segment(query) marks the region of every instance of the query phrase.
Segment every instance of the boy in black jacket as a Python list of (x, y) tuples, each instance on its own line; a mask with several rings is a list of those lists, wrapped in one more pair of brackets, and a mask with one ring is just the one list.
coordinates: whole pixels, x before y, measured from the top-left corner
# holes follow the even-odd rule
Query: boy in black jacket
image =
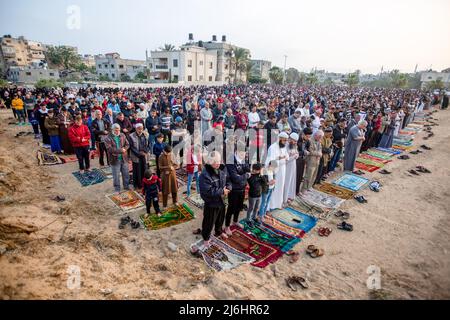
[(267, 176), (261, 176), (261, 165), (257, 163), (258, 164), (253, 164), (251, 177), (248, 179), (249, 189), (249, 202), (247, 214), (247, 220), (249, 225), (252, 225), (256, 220), (261, 200), (262, 190), (268, 185)]
[(158, 199), (158, 194), (161, 190), (161, 180), (159, 177), (149, 170), (144, 173), (144, 177), (142, 183), (143, 188), (142, 193), (145, 197), (146, 206), (146, 210), (147, 214), (144, 216), (147, 217), (150, 213), (150, 208), (152, 204), (158, 217), (161, 216), (161, 212)]

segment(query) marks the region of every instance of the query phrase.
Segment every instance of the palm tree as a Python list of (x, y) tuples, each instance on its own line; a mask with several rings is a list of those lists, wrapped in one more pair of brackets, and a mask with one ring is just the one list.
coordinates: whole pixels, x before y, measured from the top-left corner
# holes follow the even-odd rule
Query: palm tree
[(247, 61), (246, 65), (245, 63), (245, 67), (246, 81), (248, 82), (251, 77), (252, 73), (253, 65), (251, 61)]
[(278, 67), (275, 66), (271, 68), (269, 72), (269, 77), (271, 81), (272, 82), (276, 84), (282, 84), (284, 78), (284, 74), (282, 69)]
[(245, 70), (247, 62), (249, 61), (249, 55), (248, 50), (241, 48), (234, 48), (233, 51), (232, 63), (233, 63), (235, 69), (234, 72), (234, 83), (238, 82), (237, 81), (237, 74), (239, 70), (240, 75), (242, 71)]
[(356, 72), (354, 73), (349, 74), (346, 81), (347, 83), (350, 87), (354, 87), (354, 86), (358, 85), (359, 81), (359, 77), (357, 73)]
[(443, 79), (439, 79), (435, 80), (428, 82), (427, 87), (428, 90), (442, 89), (444, 88), (444, 84), (442, 80)]
[(171, 44), (164, 44), (164, 46), (159, 48), (160, 50), (165, 51), (173, 51), (175, 50), (175, 46)]
[(399, 72), (399, 70), (393, 70), (390, 74), (391, 82), (392, 86), (396, 88), (405, 88), (408, 84), (408, 79), (407, 75)]
[(306, 82), (310, 85), (314, 85), (314, 84), (318, 83), (318, 78), (316, 74), (312, 72), (308, 74), (306, 78)]

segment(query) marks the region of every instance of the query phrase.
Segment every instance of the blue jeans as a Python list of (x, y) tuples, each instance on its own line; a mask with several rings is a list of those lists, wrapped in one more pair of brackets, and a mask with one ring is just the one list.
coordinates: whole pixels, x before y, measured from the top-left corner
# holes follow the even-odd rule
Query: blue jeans
[(51, 151), (54, 152), (61, 152), (60, 137), (58, 136), (50, 136)]
[(342, 151), (341, 147), (340, 149), (335, 149), (335, 153), (331, 161), (330, 162), (329, 167), (329, 171), (334, 171), (336, 167), (338, 162), (340, 159)]
[(191, 186), (193, 178), (194, 176), (196, 180), (196, 190), (198, 194), (199, 192), (199, 175), (198, 171), (192, 174), (188, 174), (187, 183), (187, 196), (190, 196), (191, 192)]
[(20, 109), (22, 110), (17, 110), (15, 111), (18, 119), (20, 123), (21, 122), (25, 122), (25, 113), (24, 109)]
[(116, 192), (120, 192), (121, 191), (120, 180), (120, 173), (122, 176), (123, 186), (125, 190), (129, 190), (129, 167), (128, 163), (122, 160), (115, 163), (117, 164), (111, 165), (111, 166), (113, 178), (113, 184)]
[(263, 193), (261, 197), (261, 200), (259, 212), (259, 217), (262, 219), (266, 213), (271, 196), (274, 189), (269, 189), (267, 193)]
[(153, 154), (153, 147), (155, 143), (156, 135), (157, 134), (149, 134), (149, 136), (148, 140), (151, 154)]

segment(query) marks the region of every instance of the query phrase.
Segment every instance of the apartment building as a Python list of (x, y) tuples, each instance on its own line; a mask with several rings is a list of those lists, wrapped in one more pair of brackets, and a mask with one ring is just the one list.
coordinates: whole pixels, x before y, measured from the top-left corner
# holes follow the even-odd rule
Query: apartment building
[(54, 69), (35, 68), (27, 66), (23, 67), (24, 66), (13, 66), (8, 68), (6, 75), (8, 81), (14, 82), (22, 84), (33, 84), (43, 79), (50, 80), (50, 79), (54, 80), (58, 80), (60, 79), (58, 70)]
[(251, 72), (252, 76), (261, 78), (262, 79), (270, 80), (269, 73), (269, 72), (271, 68), (271, 63), (270, 61), (262, 60), (251, 60), (252, 65), (252, 69)]
[(96, 72), (99, 77), (105, 76), (112, 80), (120, 81), (121, 79), (128, 78), (132, 80), (135, 78), (138, 73), (143, 72), (145, 73), (146, 66), (146, 62), (141, 60), (124, 59), (120, 57), (119, 53), (108, 53), (104, 55), (96, 55), (95, 60)]
[(445, 87), (449, 87), (450, 85), (450, 72), (443, 72), (446, 71), (450, 71), (447, 69), (442, 72), (433, 71), (427, 72), (422, 72), (421, 75), (421, 85), (422, 89), (426, 88), (430, 82), (438, 80), (442, 81)]

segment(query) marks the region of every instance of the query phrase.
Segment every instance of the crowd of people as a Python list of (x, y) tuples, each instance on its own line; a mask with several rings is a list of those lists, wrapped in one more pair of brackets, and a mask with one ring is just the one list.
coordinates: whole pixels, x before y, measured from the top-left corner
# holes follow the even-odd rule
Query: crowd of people
[[(132, 187), (145, 195), (148, 214), (152, 203), (156, 214), (161, 214), (157, 194), (162, 193), (163, 209), (167, 207), (169, 194), (176, 205), (178, 201), (177, 169), (184, 168), (187, 174), (187, 196), (191, 196), (191, 187), (194, 180), (196, 190), (204, 201), (202, 235), (207, 246), (214, 228), (215, 236), (226, 237), (231, 234), (231, 225), (238, 223), (248, 193), (247, 219), (250, 224), (261, 220), (268, 211), (287, 206), (296, 196), (300, 196), (328, 177), (341, 163), (344, 170), (353, 172), (359, 152), (374, 147), (390, 148), (397, 133), (412, 121), (415, 113), (432, 108), (448, 108), (448, 95), (412, 90), (327, 86), (224, 85), (213, 87), (204, 86), (122, 89), (89, 87), (85, 88), (29, 89), (14, 87), (0, 89), (1, 105), (11, 110), (19, 126), (30, 125), (37, 140), (56, 154), (76, 154), (81, 174), (91, 170), (91, 152), (96, 149), (100, 166), (111, 166), (115, 191), (128, 190)], [(152, 171), (149, 165), (150, 158), (156, 161), (156, 170)], [(132, 176), (129, 175), (129, 160), (132, 164)]]

